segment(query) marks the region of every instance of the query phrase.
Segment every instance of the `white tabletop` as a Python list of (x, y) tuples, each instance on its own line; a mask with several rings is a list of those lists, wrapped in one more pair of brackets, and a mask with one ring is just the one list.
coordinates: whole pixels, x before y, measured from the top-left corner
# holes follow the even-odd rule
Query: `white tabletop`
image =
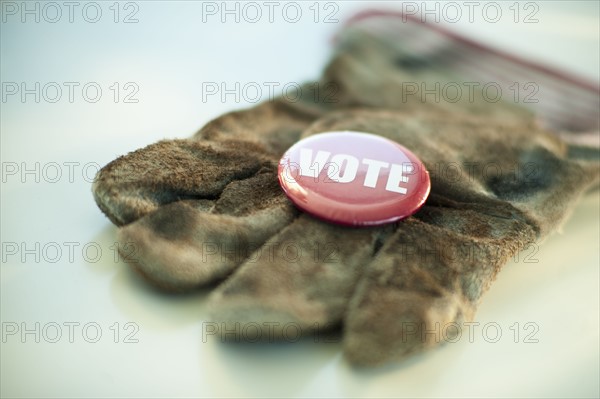
[[(28, 13), (21, 2), (2, 2), (1, 53), (2, 96), (1, 113), (2, 196), (1, 201), (2, 266), (1, 271), (1, 397), (418, 397), (543, 397), (547, 396), (598, 397), (599, 392), (599, 192), (585, 197), (561, 231), (506, 266), (484, 299), (475, 320), (481, 324), (472, 337), (382, 369), (363, 371), (350, 368), (342, 357), (340, 343), (314, 343), (229, 345), (203, 337), (202, 323), (206, 318), (206, 291), (187, 296), (169, 296), (151, 289), (115, 257), (115, 229), (96, 207), (89, 185), (98, 167), (123, 154), (163, 138), (183, 138), (223, 112), (252, 105), (254, 95), (209, 95), (201, 90), (208, 82), (229, 87), (254, 83), (263, 88), (262, 99), (266, 99), (271, 81), (282, 87), (316, 78), (331, 52), (330, 38), (350, 14), (375, 3), (347, 2), (246, 3), (137, 1), (133, 2), (79, 2), (75, 4), (27, 2)], [(521, 2), (516, 24), (513, 2), (497, 2), (504, 15), (496, 24), (487, 21), (476, 7), (473, 24), (465, 17), (455, 24), (441, 2), (428, 4), (450, 27), (493, 45), (598, 80), (599, 63), (598, 2)], [(533, 11), (538, 22), (526, 24), (522, 20)], [(400, 8), (401, 3), (381, 2), (383, 8)], [(490, 327), (502, 333), (495, 343), (493, 337)], [(256, 9), (263, 13), (257, 23)], [(466, 4), (456, 3), (466, 13)]]

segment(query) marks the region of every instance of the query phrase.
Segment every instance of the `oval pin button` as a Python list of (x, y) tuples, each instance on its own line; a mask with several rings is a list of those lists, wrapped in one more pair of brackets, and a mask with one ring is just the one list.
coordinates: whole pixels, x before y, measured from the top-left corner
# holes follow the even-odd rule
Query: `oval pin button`
[(428, 172), (421, 161), (406, 148), (390, 140), (373, 134), (350, 131), (321, 133), (308, 137), (294, 144), (281, 158), (278, 171), (280, 185), (292, 202), (305, 211), (324, 220), (344, 225), (379, 225), (403, 219), (415, 213), (424, 203), (429, 194), (431, 185)]

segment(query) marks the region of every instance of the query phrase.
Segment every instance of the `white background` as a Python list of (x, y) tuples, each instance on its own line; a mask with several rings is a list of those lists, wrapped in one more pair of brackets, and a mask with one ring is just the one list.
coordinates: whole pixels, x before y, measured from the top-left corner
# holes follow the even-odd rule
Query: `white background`
[[(582, 201), (561, 233), (550, 237), (526, 263), (523, 257), (507, 265), (483, 301), (476, 318), (480, 324), (497, 323), (503, 336), (494, 344), (477, 329), (472, 343), (464, 336), (459, 342), (382, 369), (355, 371), (344, 362), (339, 343), (256, 344), (228, 345), (211, 338), (203, 343), (202, 322), (206, 317), (205, 292), (173, 297), (151, 289), (114, 256), (115, 229), (94, 205), (89, 183), (98, 167), (123, 154), (163, 138), (187, 137), (219, 113), (248, 106), (248, 98), (212, 97), (203, 102), (202, 83), (297, 83), (316, 78), (331, 52), (331, 38), (350, 14), (367, 7), (400, 8), (400, 3), (335, 2), (335, 8), (316, 5), (322, 11), (315, 23), (314, 2), (299, 2), (303, 15), (297, 23), (289, 23), (277, 7), (272, 24), (265, 14), (257, 24), (231, 15), (205, 15), (202, 1), (120, 3), (117, 24), (112, 1), (97, 2), (103, 14), (97, 23), (86, 22), (81, 12), (87, 2), (80, 2), (70, 23), (67, 7), (58, 2), (63, 16), (55, 24), (56, 11), (39, 2), (40, 22), (32, 15), (12, 14), (9, 3), (21, 8), (21, 3), (2, 2), (1, 55), (1, 81), (29, 84), (56, 82), (64, 88), (60, 101), (50, 103), (56, 92), (49, 91), (36, 102), (34, 96), (7, 95), (1, 102), (2, 220), (1, 316), (3, 332), (15, 326), (43, 330), (38, 343), (34, 334), (3, 335), (1, 346), (1, 393), (3, 397), (266, 397), (270, 396), (313, 397), (460, 397), (599, 396), (599, 196), (597, 192)], [(476, 11), (473, 24), (466, 17), (448, 27), (495, 46), (598, 80), (598, 2), (538, 2), (537, 24), (514, 23), (510, 2), (499, 2), (505, 16), (497, 23), (489, 23)], [(91, 103), (82, 96), (81, 87), (92, 81), (103, 89), (99, 102)], [(123, 103), (128, 81), (138, 86), (137, 103)], [(524, 343), (526, 322), (536, 323), (535, 343)], [(137, 343), (125, 343), (126, 323), (135, 323)], [(79, 82), (71, 103), (64, 82)], [(102, 335), (96, 343), (86, 342), (96, 336), (93, 327), (82, 333), (82, 327), (99, 326)], [(324, 23), (325, 12), (333, 10), (340, 23)], [(61, 340), (50, 344), (56, 333), (49, 323), (61, 325)], [(137, 23), (125, 24), (122, 19), (134, 10)], [(116, 81), (121, 89), (118, 103), (110, 86)], [(77, 323), (71, 343), (66, 323)], [(519, 323), (520, 335), (515, 343), (513, 325)], [(94, 9), (87, 7), (88, 19), (95, 18)], [(37, 255), (23, 250), (38, 247)]]

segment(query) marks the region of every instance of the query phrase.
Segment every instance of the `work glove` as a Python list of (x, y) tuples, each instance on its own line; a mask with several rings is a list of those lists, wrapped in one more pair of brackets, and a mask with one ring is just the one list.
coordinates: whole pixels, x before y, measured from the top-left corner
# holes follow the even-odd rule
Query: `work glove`
[[(505, 262), (520, 250), (557, 229), (583, 192), (596, 185), (600, 176), (596, 150), (569, 144), (544, 128), (544, 121), (531, 111), (505, 101), (489, 102), (481, 88), (474, 88), (472, 100), (426, 102), (411, 95), (415, 86), (406, 83), (456, 82), (457, 77), (434, 62), (438, 53), (418, 54), (412, 49), (362, 27), (353, 27), (338, 37), (338, 48), (318, 84), (303, 85), (296, 96), (284, 96), (244, 111), (229, 113), (210, 122), (190, 139), (162, 141), (114, 160), (100, 171), (92, 188), (98, 206), (118, 228), (121, 254), (135, 270), (154, 284), (172, 291), (186, 291), (205, 286), (214, 287), (210, 300), (210, 318), (224, 338), (236, 340), (274, 339), (341, 328), (344, 352), (351, 364), (376, 366), (437, 345), (444, 341), (430, 331), (442, 331), (450, 338), (464, 322), (472, 320), (481, 297)], [(321, 132), (346, 130), (368, 132), (396, 141), (417, 155), (430, 172), (431, 192), (424, 206), (416, 214), (398, 222), (372, 227), (344, 227), (324, 221), (298, 210), (284, 194), (278, 183), (277, 168), (282, 154), (298, 140)]]

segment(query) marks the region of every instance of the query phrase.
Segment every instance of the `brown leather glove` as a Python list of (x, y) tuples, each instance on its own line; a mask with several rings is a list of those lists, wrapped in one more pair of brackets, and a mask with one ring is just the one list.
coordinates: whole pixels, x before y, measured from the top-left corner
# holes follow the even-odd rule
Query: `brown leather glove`
[[(114, 160), (100, 171), (93, 188), (96, 203), (119, 228), (124, 257), (140, 273), (159, 286), (180, 291), (220, 282), (211, 295), (211, 319), (222, 324), (221, 332), (230, 337), (233, 330), (243, 339), (244, 326), (251, 322), (270, 337), (284, 335), (290, 322), (304, 333), (342, 326), (345, 356), (354, 364), (377, 365), (438, 344), (423, 332), (440, 326), (472, 320), (479, 300), (507, 259), (531, 242), (541, 239), (557, 228), (580, 195), (600, 178), (595, 151), (580, 151), (539, 127), (531, 113), (511, 104), (486, 102), (480, 91), (473, 102), (441, 102), (405, 101), (402, 82), (450, 81), (454, 78), (418, 62), (396, 62), (407, 55), (384, 39), (352, 30), (326, 70), (319, 87), (331, 86), (336, 94), (325, 97), (304, 86), (300, 101), (279, 98), (245, 111), (231, 113), (213, 120), (190, 139), (162, 141)], [(322, 131), (356, 130), (381, 135), (402, 144), (416, 154), (430, 170), (432, 186), (430, 197), (418, 213), (398, 223), (358, 229), (325, 223), (297, 210), (283, 193), (277, 182), (277, 162), (285, 150), (299, 139)]]

